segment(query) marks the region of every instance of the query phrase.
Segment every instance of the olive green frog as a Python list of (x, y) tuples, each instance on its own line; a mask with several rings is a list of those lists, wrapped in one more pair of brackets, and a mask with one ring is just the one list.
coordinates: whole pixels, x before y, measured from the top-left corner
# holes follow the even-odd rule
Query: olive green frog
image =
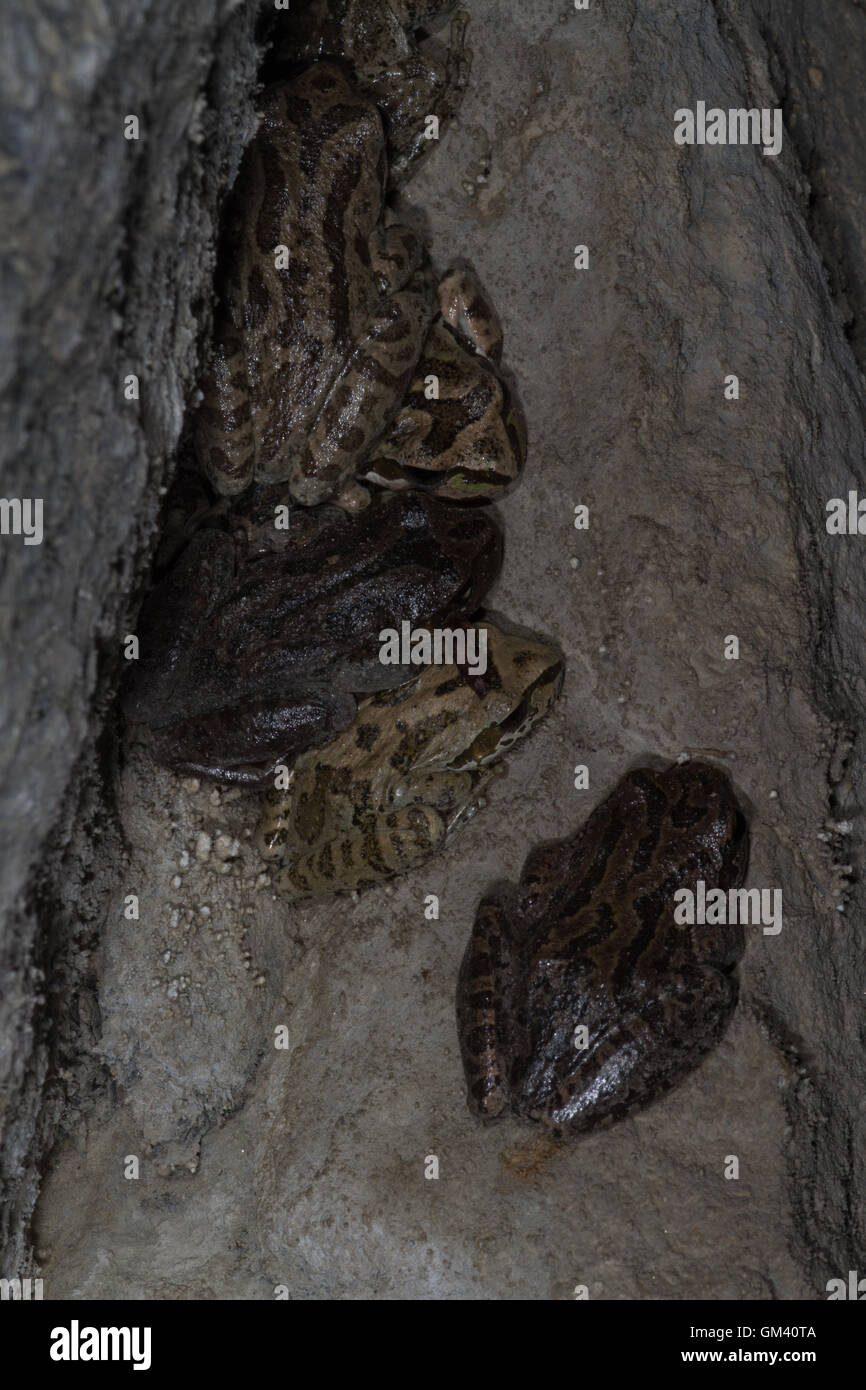
[(288, 776), (286, 789), (269, 791), (257, 841), (263, 856), (283, 862), (278, 886), (293, 898), (360, 888), (408, 871), (442, 848), (478, 807), (481, 794), (491, 778), (503, 772), (502, 755), (529, 732), (557, 699), (562, 679), (562, 660), (555, 648), (541, 642), (505, 633), (489, 622), (472, 625), (487, 634), (487, 661), (485, 674), (471, 675), (467, 666), (431, 665), (396, 690), (378, 692), (361, 703), (352, 725), (324, 746), (299, 756)]

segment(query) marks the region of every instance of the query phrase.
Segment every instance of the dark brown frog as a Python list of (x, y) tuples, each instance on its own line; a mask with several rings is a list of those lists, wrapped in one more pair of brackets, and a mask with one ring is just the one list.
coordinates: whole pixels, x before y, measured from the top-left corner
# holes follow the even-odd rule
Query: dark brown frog
[[(409, 493), (377, 497), (366, 511), (354, 515), (333, 507), (291, 508), (280, 501), (280, 488), (258, 488), (242, 502), (194, 510), (198, 526), (149, 595), (139, 621), (140, 658), (130, 675), (122, 703), (128, 716), (153, 727), (155, 757), (175, 770), (202, 773), (227, 781), (267, 784), (276, 763), (291, 763), (299, 753), (348, 726), (357, 710), (355, 696), (398, 685), (411, 672), (379, 661), (380, 631), (408, 622), (414, 627), (450, 626), (476, 611), (501, 565), (501, 532), (489, 511), (460, 511), (431, 496)], [(183, 535), (182, 511), (174, 516), (174, 533)]]
[(744, 949), (741, 924), (680, 926), (674, 919), (674, 894), (681, 889), (695, 889), (697, 881), (726, 890), (742, 883), (748, 858), (748, 827), (728, 779), (720, 769), (696, 760), (661, 771), (645, 767), (630, 772), (572, 838), (531, 851), (517, 886), (490, 893), (482, 900), (461, 969), (458, 990), (458, 1021), (470, 1109), (489, 1120), (507, 1110), (567, 1135), (584, 1132), (643, 1106), (681, 1080), (720, 1039), (737, 1001), (736, 963)]

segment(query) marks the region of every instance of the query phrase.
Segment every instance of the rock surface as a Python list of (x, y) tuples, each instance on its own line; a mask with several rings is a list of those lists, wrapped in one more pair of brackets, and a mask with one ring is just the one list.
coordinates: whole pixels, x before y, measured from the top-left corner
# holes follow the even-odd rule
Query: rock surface
[[(401, 215), (422, 227), (441, 267), (458, 254), (473, 261), (504, 319), (506, 357), (526, 409), (531, 445), (524, 483), (502, 504), (507, 560), (491, 606), (561, 643), (568, 663), (564, 699), (448, 853), (390, 888), (304, 910), (276, 900), (249, 843), (257, 801), (154, 770), (134, 737), (87, 752), (115, 662), (89, 655), (117, 641), (194, 371), (193, 295), (207, 296), (215, 199), (237, 163), (252, 84), (249, 30), (191, 23), (156, 76), (162, 46), (136, 35), (154, 66), (134, 69), (157, 125), (134, 184), (108, 163), (109, 139), (65, 149), (66, 174), (102, 154), (102, 180), (67, 198), (88, 235), (105, 234), (81, 261), (103, 275), (125, 226), (139, 249), (125, 264), (121, 347), (99, 314), (101, 281), (60, 294), (50, 353), (33, 327), (38, 306), (52, 303), (50, 266), (21, 292), (20, 372), (39, 365), (28, 408), (33, 416), (50, 369), (60, 418), (41, 408), (23, 479), (51, 478), (63, 544), (2, 553), (12, 571), (14, 615), (33, 612), (3, 751), (20, 750), (6, 778), (13, 845), (6, 885), (13, 900), (38, 855), (45, 865), (9, 939), (10, 999), (22, 1026), (8, 1061), (18, 1087), (8, 1151), (20, 1165), (19, 1231), (35, 1189), (34, 1160), (52, 1125), (34, 1118), (50, 1040), (44, 1030), (34, 1057), (35, 963), (48, 969), (46, 1020), (63, 989), (77, 1004), (55, 1031), (53, 1110), (65, 1134), (47, 1170), (34, 1238), (48, 1296), (269, 1298), (280, 1284), (294, 1297), (569, 1298), (580, 1284), (595, 1298), (823, 1298), (825, 1281), (858, 1266), (864, 1238), (855, 1156), (863, 1150), (862, 957), (853, 940), (864, 889), (843, 874), (861, 855), (864, 570), (857, 537), (826, 535), (825, 502), (863, 484), (864, 416), (856, 313), (866, 285), (859, 219), (856, 62), (866, 48), (862, 6), (840, 0), (838, 31), (803, 4), (685, 0), (675, 9), (619, 0), (578, 12), (563, 0), (524, 5), (472, 0), (473, 78), (459, 119), (402, 197)], [(515, 1121), (484, 1129), (465, 1110), (453, 1010), (456, 971), (482, 888), (519, 867), (530, 844), (571, 831), (632, 763), (685, 751), (719, 758), (752, 808), (751, 886), (783, 888), (784, 928), (777, 937), (749, 928), (739, 1009), (721, 1046), (680, 1090), (645, 1113), (574, 1145), (560, 1145)], [(786, 107), (785, 145), (776, 160), (751, 147), (677, 147), (673, 111), (701, 100), (722, 106)], [(124, 426), (119, 362), (148, 360), (168, 376)], [(76, 754), (83, 759), (67, 803), (72, 830), (44, 847)], [(205, 88), (208, 140), (189, 148), (189, 113)], [(86, 72), (125, 61), (115, 30)], [(119, 75), (104, 109), (136, 109)], [(40, 677), (50, 693), (41, 727), (31, 715)], [(589, 765), (590, 790), (574, 790), (575, 765)], [(589, 246), (590, 270), (573, 269), (576, 245)], [(739, 1156), (740, 1180), (723, 1179), (727, 1155)], [(577, 504), (590, 506), (589, 530), (572, 525)], [(124, 1179), (126, 1156), (140, 1157), (139, 1181)], [(439, 919), (425, 920), (426, 895), (439, 896)], [(80, 607), (79, 586), (100, 596), (96, 609)], [(728, 635), (739, 636), (739, 661), (723, 657)], [(123, 916), (128, 894), (139, 896), (140, 919)], [(734, 373), (741, 396), (725, 400), (724, 378)], [(207, 83), (209, 44), (220, 57)], [(46, 188), (26, 194), (44, 210)]]
[[(109, 831), (104, 779), (96, 744), (120, 667), (122, 636), (133, 628), (135, 591), (147, 569), (162, 487), (169, 473), (196, 371), (200, 320), (210, 314), (215, 210), (253, 126), (251, 103), (257, 61), (250, 16), (231, 3), (201, 0), (192, 13), (165, 0), (130, 7), (118, 0), (82, 4), (62, 0), (46, 8), (16, 3), (4, 8), (0, 49), (0, 169), (4, 214), (1, 239), (7, 259), (0, 324), (0, 428), (3, 497), (43, 499), (44, 542), (25, 548), (22, 536), (0, 536), (0, 639), (7, 658), (0, 709), (0, 1039), (0, 1174), (6, 1199), (0, 1237), (7, 1245), (6, 1268), (17, 1268), (24, 1257), (23, 1233), (36, 1191), (35, 1172), (62, 1104), (56, 1065), (78, 1051), (78, 1007), (92, 1014), (92, 969), (86, 959), (104, 910), (104, 885), (117, 871), (96, 837)], [(139, 377), (139, 400), (124, 398), (127, 375)], [(124, 138), (128, 115), (139, 118), (139, 139)]]

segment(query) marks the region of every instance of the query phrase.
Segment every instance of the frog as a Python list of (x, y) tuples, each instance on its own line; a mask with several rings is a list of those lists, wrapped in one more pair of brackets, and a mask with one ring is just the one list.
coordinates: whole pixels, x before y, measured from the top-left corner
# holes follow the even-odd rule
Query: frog
[[(437, 143), (428, 136), (430, 116), (435, 116), (440, 125), (448, 122), (456, 112), (470, 78), (472, 56), (465, 43), (469, 15), (451, 0), (313, 0), (303, 8), (294, 6), (277, 14), (273, 22), (271, 70), (332, 60), (346, 64), (359, 91), (376, 103), (383, 117), (389, 155), (389, 182), (392, 187), (402, 186), (423, 156)], [(445, 53), (432, 53), (428, 43), (422, 53), (417, 40), (450, 21), (450, 32)]]
[(535, 727), (557, 699), (564, 675), (561, 653), (550, 644), (484, 621), (472, 625), (487, 644), (486, 671), (454, 662), (429, 666), (394, 690), (375, 693), (360, 703), (353, 723), (322, 747), (301, 755), (284, 781), (267, 792), (256, 840), (261, 855), (275, 866), (278, 888), (290, 901), (362, 889), (411, 871), (442, 849), (485, 802), (485, 789), (508, 769), (503, 756)]
[[(341, 69), (320, 62), (291, 82), (272, 85), (263, 98), (263, 122), (247, 150), (230, 204), (220, 258), (222, 295), (193, 435), (200, 470), (218, 494), (233, 500), (255, 483), (284, 482), (290, 501), (307, 507), (331, 502), (350, 512), (369, 506), (373, 483), (392, 490), (423, 487), (450, 500), (486, 500), (510, 485), (520, 473), (525, 455), (525, 430), (518, 404), (498, 372), (502, 336), (497, 314), (470, 266), (452, 265), (435, 288), (423, 243), (384, 207), (385, 142), (377, 107), (354, 90)], [(428, 399), (431, 375), (439, 382), (438, 398)], [(274, 261), (279, 246), (287, 263)]]
[[(438, 307), (404, 401), (361, 476), (368, 481), (390, 489), (425, 488), (452, 502), (482, 502), (505, 493), (521, 475), (526, 456), (526, 425), (520, 404), (498, 369), (502, 354), (503, 335), (499, 316), (473, 268), (464, 262), (450, 266), (437, 288)], [(432, 396), (427, 386), (435, 378), (437, 393)]]
[(195, 448), (203, 474), (222, 496), (238, 496), (253, 481), (286, 481), (291, 498), (307, 507), (334, 499), (350, 511), (366, 505), (370, 494), (354, 482), (355, 463), (384, 431), (402, 401), (434, 315), (429, 270), (421, 241), (407, 228), (383, 222), (386, 159), (382, 120), (374, 103), (357, 93), (344, 73), (332, 64), (318, 62), (290, 82), (273, 83), (261, 96), (261, 124), (245, 151), (227, 211), (218, 267), (220, 301), (215, 318), (213, 345), (195, 425)]
[(547, 1128), (558, 1139), (569, 1139), (608, 1125), (656, 1100), (689, 1074), (722, 1037), (738, 1001), (737, 963), (745, 950), (742, 924), (680, 926), (674, 914), (678, 889), (695, 889), (698, 880), (725, 890), (739, 886), (745, 876), (749, 850), (749, 826), (726, 773), (714, 764), (692, 759), (661, 770), (649, 765), (631, 769), (573, 837), (532, 849), (517, 883), (496, 885), (482, 897), (460, 969), (457, 993), (458, 1029), (470, 1111), (487, 1123), (509, 1114)]
[[(183, 537), (188, 523), (195, 527), (178, 555), (169, 544), (165, 568), (146, 599), (137, 628), (140, 652), (126, 680), (122, 704), (128, 718), (149, 726), (151, 750), (156, 761), (178, 772), (251, 785), (267, 785), (274, 769), (352, 723), (359, 695), (400, 684), (412, 670), (380, 661), (379, 631), (407, 621), (415, 625), (452, 623), (475, 614), (502, 564), (502, 533), (490, 508), (467, 516), (427, 493), (380, 494), (370, 509), (355, 514), (334, 507), (286, 508), (279, 486), (260, 485), (226, 509), (212, 493), (209, 500), (186, 481), (179, 481), (165, 508), (174, 534)], [(286, 525), (274, 526), (279, 511)]]

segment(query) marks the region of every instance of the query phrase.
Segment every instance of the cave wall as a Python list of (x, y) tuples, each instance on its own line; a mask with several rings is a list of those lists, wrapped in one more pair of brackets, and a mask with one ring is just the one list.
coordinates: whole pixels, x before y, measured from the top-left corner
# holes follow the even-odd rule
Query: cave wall
[[(85, 973), (84, 925), (70, 904), (69, 878), (93, 878), (94, 836), (110, 832), (111, 812), (104, 804), (97, 743), (152, 544), (158, 508), (195, 376), (201, 324), (210, 313), (215, 211), (253, 126), (252, 98), (257, 59), (252, 30), (257, 7), (205, 0), (190, 4), (57, 1), (44, 7), (18, 2), (4, 7), (0, 48), (0, 136), (5, 270), (0, 327), (0, 473), (4, 498), (43, 499), (43, 543), (25, 546), (23, 534), (0, 536), (0, 639), (5, 656), (0, 723), (0, 1082), (0, 1174), (6, 1199), (0, 1236), (8, 1243), (7, 1265), (16, 1268), (22, 1256), (21, 1233), (35, 1198), (37, 1166), (51, 1138), (53, 1107), (43, 1088), (56, 1074), (49, 1039), (53, 1003), (61, 1010), (60, 1031), (69, 1023)], [(125, 399), (125, 377), (139, 376), (140, 399)], [(139, 116), (139, 139), (125, 139), (125, 117)]]

